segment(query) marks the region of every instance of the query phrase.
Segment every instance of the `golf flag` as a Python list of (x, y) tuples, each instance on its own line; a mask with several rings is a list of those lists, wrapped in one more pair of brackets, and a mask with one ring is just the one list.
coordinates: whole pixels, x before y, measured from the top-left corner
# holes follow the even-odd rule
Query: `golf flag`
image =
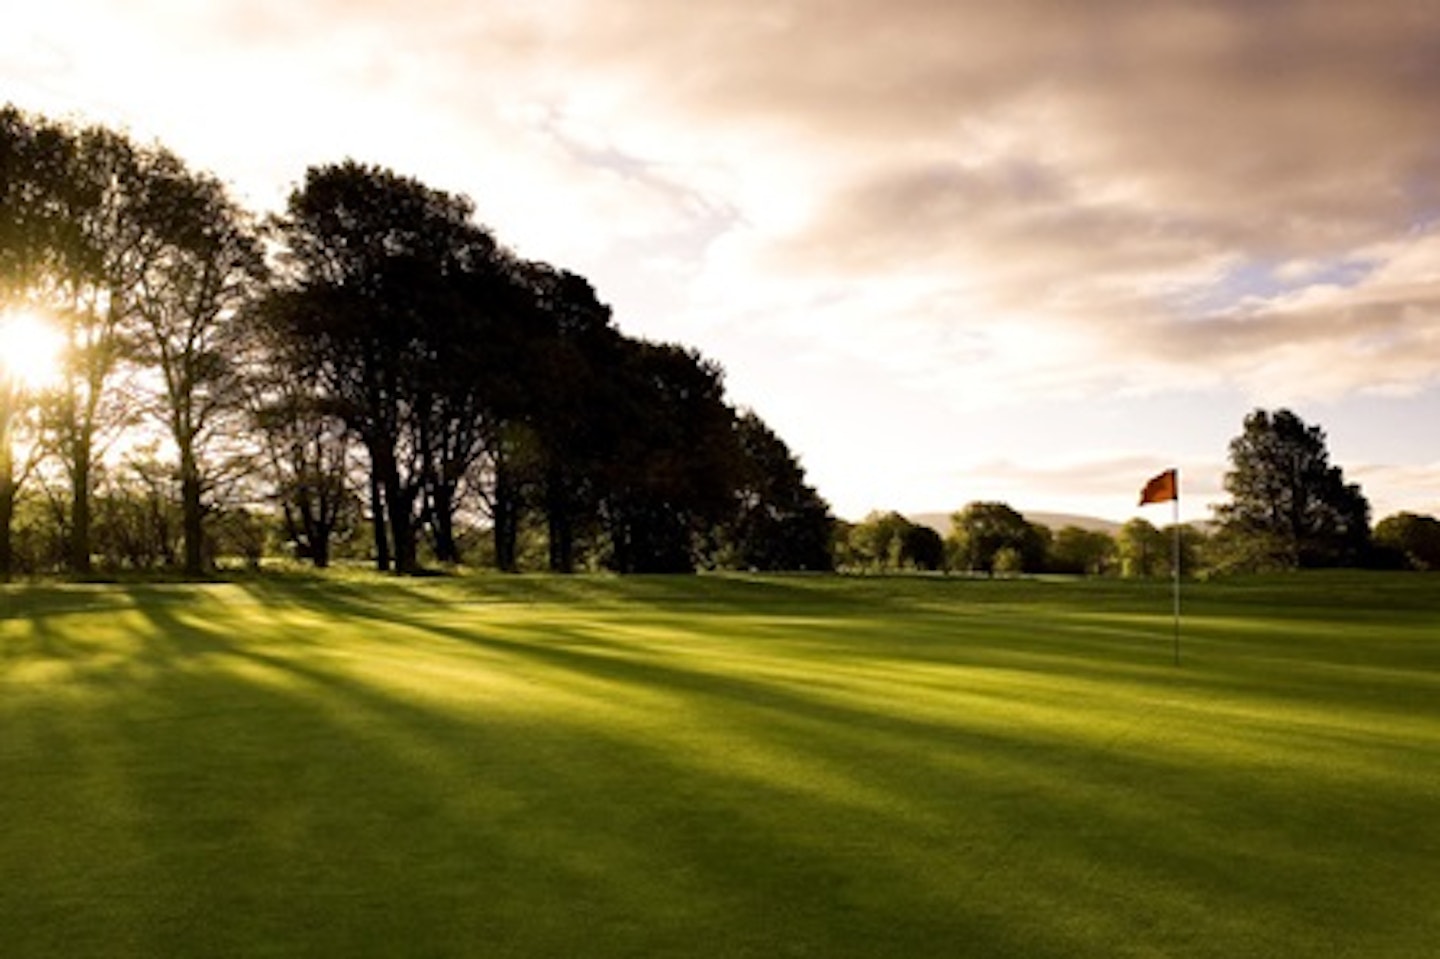
[(1172, 561), (1173, 581), (1174, 645), (1174, 662), (1177, 667), (1180, 663), (1180, 590), (1181, 536), (1179, 516), (1179, 496), (1178, 469), (1171, 468), (1151, 478), (1144, 486), (1141, 492), (1139, 506), (1169, 501), (1174, 504), (1174, 521), (1172, 525), (1174, 535)]
[(1172, 468), (1150, 479), (1145, 485), (1141, 493), (1139, 505), (1178, 500), (1178, 490), (1177, 471)]

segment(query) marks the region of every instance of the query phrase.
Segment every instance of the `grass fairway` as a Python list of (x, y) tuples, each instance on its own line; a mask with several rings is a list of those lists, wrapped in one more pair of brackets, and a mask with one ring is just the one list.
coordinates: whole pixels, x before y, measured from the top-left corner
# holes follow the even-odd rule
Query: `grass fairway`
[(1440, 579), (1328, 574), (1190, 586), (1182, 668), (1172, 667), (1166, 584), (800, 578), (578, 579), (476, 577), (406, 581), (354, 575), (327, 579), (294, 575), (207, 586), (0, 586), (0, 955), (9, 956), (941, 957), (1426, 957), (1440, 945)]

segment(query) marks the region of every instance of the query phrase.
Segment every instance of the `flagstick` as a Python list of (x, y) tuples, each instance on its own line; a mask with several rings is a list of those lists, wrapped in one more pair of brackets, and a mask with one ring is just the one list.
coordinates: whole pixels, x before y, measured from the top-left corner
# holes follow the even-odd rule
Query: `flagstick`
[(1181, 565), (1180, 500), (1178, 473), (1177, 469), (1173, 505), (1173, 550), (1172, 559), (1173, 581), (1174, 639), (1174, 665), (1178, 667), (1180, 663), (1180, 587)]

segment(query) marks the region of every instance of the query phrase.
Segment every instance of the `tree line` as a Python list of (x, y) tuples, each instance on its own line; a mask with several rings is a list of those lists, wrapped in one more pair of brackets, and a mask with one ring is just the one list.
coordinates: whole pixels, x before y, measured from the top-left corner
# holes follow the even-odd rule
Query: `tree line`
[[(477, 220), (473, 202), (380, 167), (348, 161), (310, 168), (279, 213), (262, 218), (236, 204), (223, 185), (159, 145), (142, 145), (104, 126), (82, 126), (0, 108), (0, 310), (33, 309), (60, 327), (67, 348), (58, 383), (34, 391), (0, 375), (0, 579), (18, 572), (166, 567), (201, 575), (221, 552), (257, 560), (277, 545), (320, 567), (338, 556), (366, 558), (381, 569), (415, 574), (427, 563), (487, 562), (503, 570), (605, 568), (626, 572), (675, 572), (707, 567), (759, 569), (953, 569), (988, 574), (1019, 572), (1149, 575), (1169, 568), (1170, 532), (1136, 519), (1112, 536), (1074, 527), (1048, 531), (1001, 502), (975, 503), (954, 515), (949, 537), (888, 512), (855, 524), (836, 523), (789, 448), (758, 416), (726, 401), (722, 369), (690, 347), (627, 337), (585, 277), (514, 253)], [(1228, 494), (1213, 523), (1180, 530), (1184, 569), (1223, 571), (1347, 565), (1440, 568), (1440, 520), (1403, 512), (1371, 527), (1368, 501), (1329, 460), (1323, 431), (1287, 410), (1255, 410), (1231, 445)]]
[(214, 176), (193, 170), (169, 150), (100, 126), (74, 126), (7, 107), (0, 111), (0, 305), (41, 311), (62, 329), (67, 347), (58, 384), (35, 392), (0, 383), (0, 575), (61, 568), (85, 575), (95, 566), (173, 565), (197, 576), (221, 550), (257, 557), (266, 549), (268, 516), (276, 516), (281, 538), (296, 555), (324, 567), (338, 552), (367, 555), (379, 569), (407, 573), (480, 555), (507, 571), (532, 562), (558, 572), (599, 565), (623, 572), (674, 572), (719, 565), (761, 569), (829, 569), (832, 517), (786, 444), (753, 412), (735, 409), (725, 398), (722, 368), (688, 347), (627, 337), (585, 277), (514, 253), (477, 221), (472, 201), (380, 167), (349, 161), (310, 168), (280, 213), (262, 219), (238, 205)]
[(836, 539), (837, 567), (859, 571), (953, 571), (990, 575), (1050, 572), (1087, 575), (1154, 576), (1171, 574), (1177, 542), (1181, 569), (1189, 575), (1328, 567), (1440, 570), (1440, 519), (1409, 512), (1397, 513), (1370, 527), (1370, 506), (1359, 485), (1346, 482), (1342, 469), (1330, 463), (1325, 432), (1286, 409), (1252, 411), (1231, 443), (1225, 488), (1231, 499), (1217, 508), (1214, 523), (1160, 528), (1142, 518), (1134, 518), (1112, 533), (1070, 525), (1056, 531), (1028, 520), (1005, 502), (974, 502), (952, 515), (949, 536), (893, 512), (875, 512), (857, 524), (840, 524)]

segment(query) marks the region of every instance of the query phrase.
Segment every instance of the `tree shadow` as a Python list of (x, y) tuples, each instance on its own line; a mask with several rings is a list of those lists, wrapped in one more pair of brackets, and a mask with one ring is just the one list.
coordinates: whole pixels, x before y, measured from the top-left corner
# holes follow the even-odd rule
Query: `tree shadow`
[(1425, 873), (1435, 835), (1422, 826), (1438, 758), (1434, 737), (1396, 745), (1339, 722), (1277, 725), (1226, 686), (1219, 668), (1167, 686), (1165, 670), (1106, 661), (1111, 640), (1126, 650), (1135, 637), (1090, 634), (1089, 654), (1054, 637), (1009, 648), (953, 639), (974, 622), (913, 605), (908, 620), (917, 636), (877, 642), (874, 625), (899, 616), (894, 605), (860, 623), (805, 597), (752, 603), (745, 583), (666, 610), (667, 583), (600, 590), (600, 606), (576, 608), (587, 583), (327, 588), (260, 581), (184, 591), (130, 587), (97, 618), (115, 620), (98, 633), (57, 603), (29, 621), (40, 642), (18, 658), (56, 657), (71, 673), (50, 695), (32, 691), (0, 707), (20, 753), (0, 751), (8, 782), (22, 765), (40, 773), (0, 798), (0, 812), (36, 828), (0, 843), (0, 876), (25, 893), (0, 897), (0, 923), (23, 930), (15, 955), (61, 951), (154, 954), (203, 946), (209, 953), (378, 954), (536, 954), (1113, 955), (1144, 948), (1172, 955), (1247, 954), (1341, 941), (1383, 956), (1397, 927), (1426, 930), (1433, 894), (1390, 902), (1383, 891)]

